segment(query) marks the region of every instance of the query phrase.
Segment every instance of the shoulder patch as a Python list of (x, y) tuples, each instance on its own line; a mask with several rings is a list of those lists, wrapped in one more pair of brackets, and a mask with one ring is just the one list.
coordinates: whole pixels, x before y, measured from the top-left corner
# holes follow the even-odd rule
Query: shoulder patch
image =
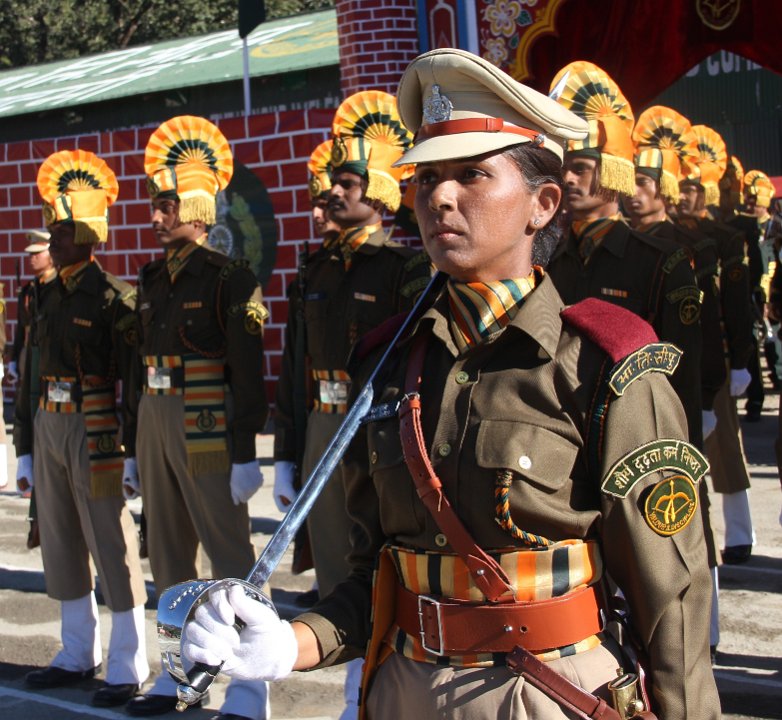
[(621, 499), (625, 498), (636, 483), (648, 475), (665, 470), (675, 471), (687, 477), (693, 484), (697, 484), (709, 469), (709, 465), (705, 457), (693, 446), (686, 441), (670, 439), (661, 439), (645, 444), (628, 453), (613, 465), (606, 474), (600, 489), (605, 493)]
[(682, 530), (687, 526), (694, 516), (698, 506), (698, 494), (694, 484), (690, 477), (686, 475), (673, 475), (658, 482), (647, 495), (644, 505), (644, 513), (645, 519), (650, 528), (658, 534), (664, 536), (671, 536)]
[(412, 297), (417, 295), (425, 289), (430, 280), (430, 276), (423, 276), (405, 283), (400, 289), (400, 294), (404, 297)]
[(617, 396), (621, 396), (630, 384), (640, 377), (650, 372), (661, 372), (669, 376), (673, 374), (677, 368), (683, 352), (675, 345), (668, 343), (652, 343), (637, 350), (615, 365), (609, 375), (609, 387)]
[(667, 293), (665, 297), (670, 304), (678, 305), (679, 321), (685, 325), (691, 325), (699, 320), (703, 294), (696, 286), (682, 286)]
[(663, 272), (668, 275), (679, 263), (685, 260), (688, 262), (690, 261), (690, 254), (686, 248), (680, 248), (670, 255), (663, 266)]
[(240, 268), (245, 268), (249, 269), (249, 262), (244, 259), (236, 259), (229, 262), (223, 266), (220, 272), (220, 279), (226, 279), (231, 273)]
[(409, 272), (418, 266), (422, 264), (428, 264), (430, 261), (428, 255), (424, 252), (419, 252), (411, 258), (404, 264), (403, 268), (405, 272)]
[(651, 325), (634, 313), (617, 305), (595, 298), (588, 298), (566, 308), (561, 313), (561, 319), (582, 332), (609, 355), (615, 364), (640, 348), (659, 341)]

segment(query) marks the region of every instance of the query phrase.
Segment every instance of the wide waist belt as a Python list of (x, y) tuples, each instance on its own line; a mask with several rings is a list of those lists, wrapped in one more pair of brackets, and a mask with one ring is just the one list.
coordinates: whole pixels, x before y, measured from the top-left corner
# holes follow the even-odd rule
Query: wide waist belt
[(184, 388), (185, 376), (184, 371), (184, 367), (161, 367), (145, 365), (145, 387), (154, 390), (166, 390), (178, 388)]
[(314, 409), (322, 413), (345, 414), (348, 408), (348, 399), (351, 385), (349, 376), (345, 371), (337, 370), (312, 370), (312, 376), (315, 383), (316, 395), (314, 402)]
[(596, 586), (592, 585), (555, 598), (531, 602), (517, 603), (475, 604), (416, 594), (397, 584), (395, 623), (407, 634), (421, 639), (425, 650), (436, 655), (462, 655), (472, 653), (507, 653), (519, 645), (534, 653), (575, 644), (603, 630), (602, 615)]
[(82, 387), (80, 383), (75, 381), (65, 380), (50, 378), (42, 378), (41, 388), (45, 402), (52, 403), (79, 403), (82, 399)]

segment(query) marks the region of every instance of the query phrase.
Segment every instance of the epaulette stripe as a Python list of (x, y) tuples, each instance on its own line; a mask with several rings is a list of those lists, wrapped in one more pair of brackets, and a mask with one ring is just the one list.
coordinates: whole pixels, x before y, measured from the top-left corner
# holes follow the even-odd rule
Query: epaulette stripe
[(411, 297), (422, 291), (429, 283), (430, 278), (426, 277), (422, 277), (411, 281), (402, 286), (399, 293), (404, 297)]

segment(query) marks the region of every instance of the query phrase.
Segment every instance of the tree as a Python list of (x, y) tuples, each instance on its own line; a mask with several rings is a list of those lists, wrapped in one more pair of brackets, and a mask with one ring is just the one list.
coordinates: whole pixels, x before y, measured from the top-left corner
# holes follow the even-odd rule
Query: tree
[[(133, 45), (199, 35), (237, 27), (238, 0), (176, 0), (84, 0), (78, 4), (70, 0), (0, 0), (0, 68), (19, 67), (120, 49)], [(333, 7), (334, 0), (266, 0), (267, 18), (271, 19)]]

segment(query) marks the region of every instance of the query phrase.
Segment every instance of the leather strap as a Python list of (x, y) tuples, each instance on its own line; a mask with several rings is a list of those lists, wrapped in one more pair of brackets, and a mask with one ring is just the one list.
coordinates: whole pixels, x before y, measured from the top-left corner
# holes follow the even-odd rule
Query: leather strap
[(476, 544), (458, 517), (443, 491), (442, 484), (430, 463), (421, 425), (421, 404), (419, 392), (428, 337), (427, 333), (421, 333), (414, 339), (408, 363), (405, 385), (405, 396), (399, 406), (400, 434), (404, 458), (415, 484), (418, 495), (453, 549), (464, 561), (476, 585), (490, 602), (515, 602), (515, 591), (506, 574), (499, 564)]
[(580, 718), (600, 720), (622, 720), (621, 715), (602, 699), (597, 697), (574, 684), (548, 666), (523, 647), (517, 646), (506, 658), (507, 665), (512, 672), (522, 676), (529, 682), (558, 703), (572, 711)]
[(600, 632), (602, 628), (598, 594), (594, 586), (590, 586), (559, 597), (538, 601), (519, 603), (477, 604), (417, 595), (398, 584), (396, 594), (396, 624), (410, 636), (420, 637), (427, 651), (445, 655), (458, 655), (476, 653), (509, 653), (519, 644), (533, 653), (574, 644)]
[(537, 131), (507, 123), (502, 118), (490, 117), (450, 120), (426, 124), (421, 126), (416, 134), (416, 143), (434, 137), (472, 132), (505, 133), (520, 135), (538, 143), (542, 142), (543, 137), (541, 133)]

